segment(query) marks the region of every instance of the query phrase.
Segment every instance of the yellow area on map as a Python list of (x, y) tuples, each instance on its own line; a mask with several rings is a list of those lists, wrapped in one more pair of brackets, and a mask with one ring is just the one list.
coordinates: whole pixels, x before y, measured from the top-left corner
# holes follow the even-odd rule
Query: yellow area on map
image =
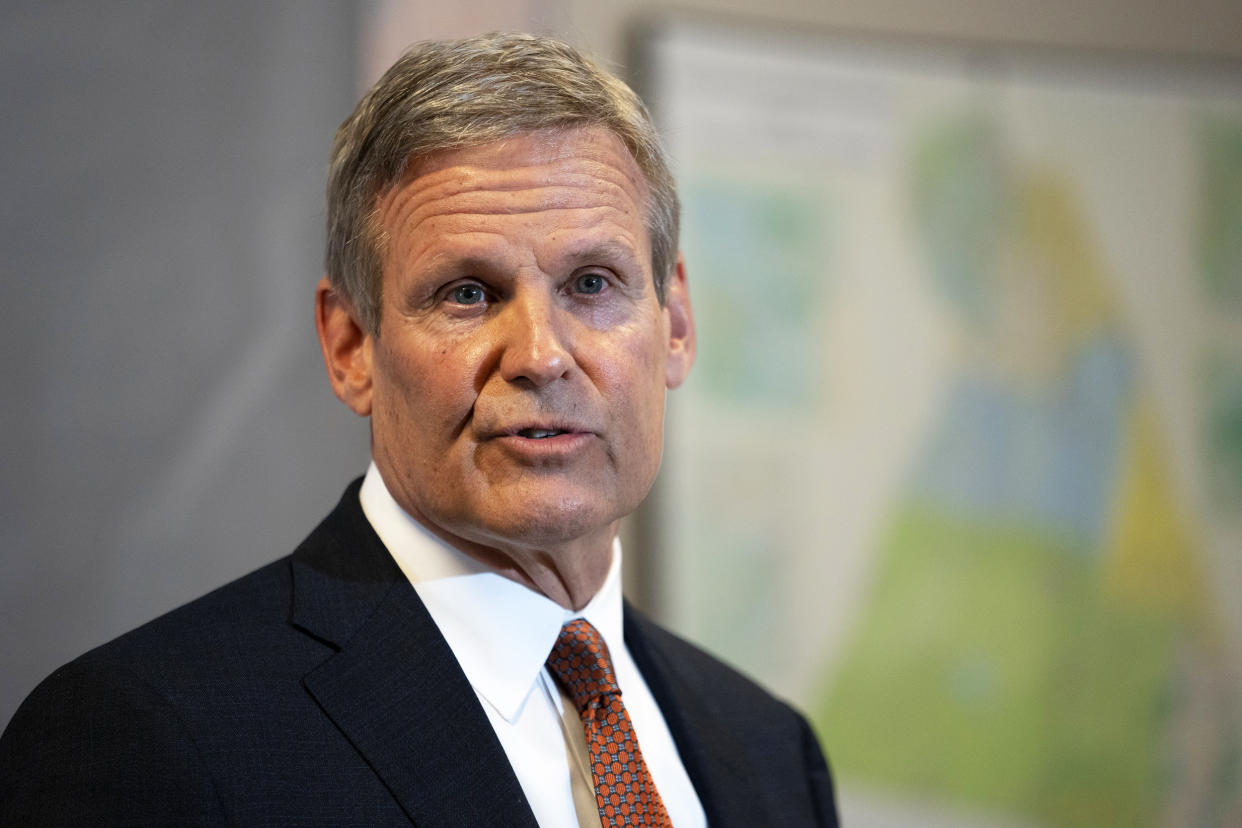
[(1126, 606), (1178, 615), (1202, 613), (1202, 581), (1190, 528), (1183, 512), (1177, 505), (1156, 415), (1150, 400), (1143, 399), (1135, 406), (1127, 424), (1117, 502), (1103, 562), (1103, 584), (1106, 595)]

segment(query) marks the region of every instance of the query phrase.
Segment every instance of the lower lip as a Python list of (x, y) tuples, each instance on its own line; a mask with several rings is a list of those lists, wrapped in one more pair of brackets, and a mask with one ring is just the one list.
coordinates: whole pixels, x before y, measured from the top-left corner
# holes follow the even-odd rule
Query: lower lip
[(563, 458), (568, 458), (585, 449), (593, 438), (593, 434), (582, 432), (573, 432), (542, 438), (529, 438), (516, 435), (505, 435), (494, 440), (501, 448), (520, 458), (533, 461)]

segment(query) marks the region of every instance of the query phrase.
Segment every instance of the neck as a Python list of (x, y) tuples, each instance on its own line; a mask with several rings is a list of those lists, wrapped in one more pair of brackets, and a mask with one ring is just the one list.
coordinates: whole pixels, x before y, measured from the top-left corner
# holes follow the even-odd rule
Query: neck
[(611, 566), (613, 541), (619, 526), (619, 520), (593, 533), (562, 543), (546, 545), (516, 544), (502, 541), (494, 544), (478, 543), (453, 534), (415, 516), (424, 527), (464, 554), (478, 561), (491, 570), (543, 595), (566, 609), (580, 611), (600, 590)]

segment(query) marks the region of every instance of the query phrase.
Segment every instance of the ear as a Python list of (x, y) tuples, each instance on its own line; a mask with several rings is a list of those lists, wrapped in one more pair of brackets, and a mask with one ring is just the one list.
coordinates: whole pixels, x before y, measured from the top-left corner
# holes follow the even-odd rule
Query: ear
[(666, 387), (672, 389), (680, 385), (686, 378), (694, 361), (696, 349), (695, 327), (690, 302), (683, 258), (679, 251), (674, 272), (665, 287), (665, 308), (669, 321), (669, 347), (666, 365)]
[(359, 324), (348, 300), (337, 292), (326, 277), (317, 284), (315, 300), (315, 320), (323, 357), (333, 391), (339, 399), (359, 416), (369, 416), (371, 412), (372, 390), (373, 340)]

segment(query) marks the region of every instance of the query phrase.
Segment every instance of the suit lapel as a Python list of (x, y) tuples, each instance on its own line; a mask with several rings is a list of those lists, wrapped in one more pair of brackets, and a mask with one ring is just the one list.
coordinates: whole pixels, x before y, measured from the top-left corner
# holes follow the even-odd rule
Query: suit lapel
[(660, 646), (658, 629), (626, 603), (625, 609), (625, 636), (627, 647), (639, 668), (668, 725), (681, 758), (706, 814), (708, 824), (714, 827), (768, 825), (768, 820), (753, 793), (753, 780), (757, 778), (741, 747), (729, 733), (718, 725), (719, 719), (710, 699), (680, 672), (677, 664)]
[(537, 825), (507, 758), (473, 690), (424, 606), (362, 514), (354, 483), (334, 511), (293, 556), (294, 586), (293, 625), (339, 649), (334, 655), (304, 677), (303, 685), (379, 776), (415, 824), (461, 826), (492, 824)]

